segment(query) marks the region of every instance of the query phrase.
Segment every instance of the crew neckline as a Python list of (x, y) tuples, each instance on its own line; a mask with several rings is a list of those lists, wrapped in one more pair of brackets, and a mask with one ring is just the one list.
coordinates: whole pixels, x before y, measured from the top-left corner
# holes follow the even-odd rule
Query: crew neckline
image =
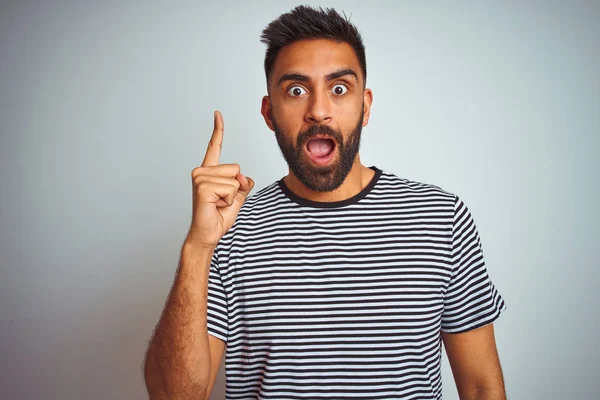
[(334, 208), (347, 206), (353, 204), (355, 204), (366, 196), (373, 188), (379, 179), (382, 173), (380, 169), (375, 166), (368, 167), (376, 172), (375, 173), (368, 185), (357, 194), (347, 199), (339, 201), (329, 202), (322, 202), (309, 200), (301, 197), (293, 193), (284, 182), (284, 178), (281, 178), (278, 182), (279, 187), (288, 199), (302, 206), (318, 208)]

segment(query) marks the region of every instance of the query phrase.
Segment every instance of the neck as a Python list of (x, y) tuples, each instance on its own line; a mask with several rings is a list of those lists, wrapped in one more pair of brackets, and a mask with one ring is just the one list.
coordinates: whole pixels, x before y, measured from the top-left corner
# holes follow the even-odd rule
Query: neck
[(328, 192), (320, 192), (312, 190), (303, 185), (291, 171), (283, 180), (288, 189), (296, 195), (307, 200), (318, 202), (332, 202), (343, 201), (356, 195), (362, 191), (371, 181), (375, 173), (373, 170), (361, 164), (358, 154), (348, 175), (342, 184), (335, 190)]

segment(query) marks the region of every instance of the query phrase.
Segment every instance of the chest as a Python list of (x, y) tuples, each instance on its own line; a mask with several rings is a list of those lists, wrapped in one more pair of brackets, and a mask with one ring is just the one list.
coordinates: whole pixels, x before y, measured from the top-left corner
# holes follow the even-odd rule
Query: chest
[(224, 261), (226, 268), (222, 270), (230, 310), (230, 328), (248, 338), (285, 338), (287, 334), (297, 339), (299, 335), (343, 335), (364, 334), (370, 331), (392, 335), (403, 335), (425, 326), (430, 328), (438, 325), (443, 307), (443, 296), (451, 275), (451, 256), (447, 233), (422, 224), (396, 224), (392, 227), (382, 224), (370, 224), (359, 229), (346, 223), (336, 229), (315, 224), (304, 224), (284, 233), (265, 230), (249, 235), (243, 242), (233, 243)]

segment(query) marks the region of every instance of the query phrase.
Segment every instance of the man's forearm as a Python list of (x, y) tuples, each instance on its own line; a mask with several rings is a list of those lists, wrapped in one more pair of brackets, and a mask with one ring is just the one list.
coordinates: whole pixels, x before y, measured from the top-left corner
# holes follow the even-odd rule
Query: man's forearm
[(212, 249), (199, 249), (184, 243), (182, 248), (179, 266), (172, 289), (167, 300), (166, 305), (148, 349), (144, 371), (145, 381), (151, 398), (167, 398), (171, 399), (188, 398), (204, 398), (210, 379), (210, 354), (207, 329), (207, 302), (208, 280)]
[(460, 395), (460, 400), (507, 400), (506, 395), (503, 385), (502, 387), (488, 388), (484, 387), (476, 388), (463, 394), (462, 392)]

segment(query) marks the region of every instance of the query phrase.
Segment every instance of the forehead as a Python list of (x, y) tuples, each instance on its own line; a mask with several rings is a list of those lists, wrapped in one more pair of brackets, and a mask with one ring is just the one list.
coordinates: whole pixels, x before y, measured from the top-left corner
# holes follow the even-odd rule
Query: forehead
[(280, 50), (275, 61), (273, 69), (272, 81), (276, 83), (280, 76), (287, 73), (300, 73), (309, 76), (314, 79), (319, 79), (334, 71), (349, 68), (355, 70), (362, 81), (362, 71), (357, 57), (353, 48), (347, 42), (340, 42), (324, 39), (317, 39), (313, 40), (302, 40), (291, 43)]

